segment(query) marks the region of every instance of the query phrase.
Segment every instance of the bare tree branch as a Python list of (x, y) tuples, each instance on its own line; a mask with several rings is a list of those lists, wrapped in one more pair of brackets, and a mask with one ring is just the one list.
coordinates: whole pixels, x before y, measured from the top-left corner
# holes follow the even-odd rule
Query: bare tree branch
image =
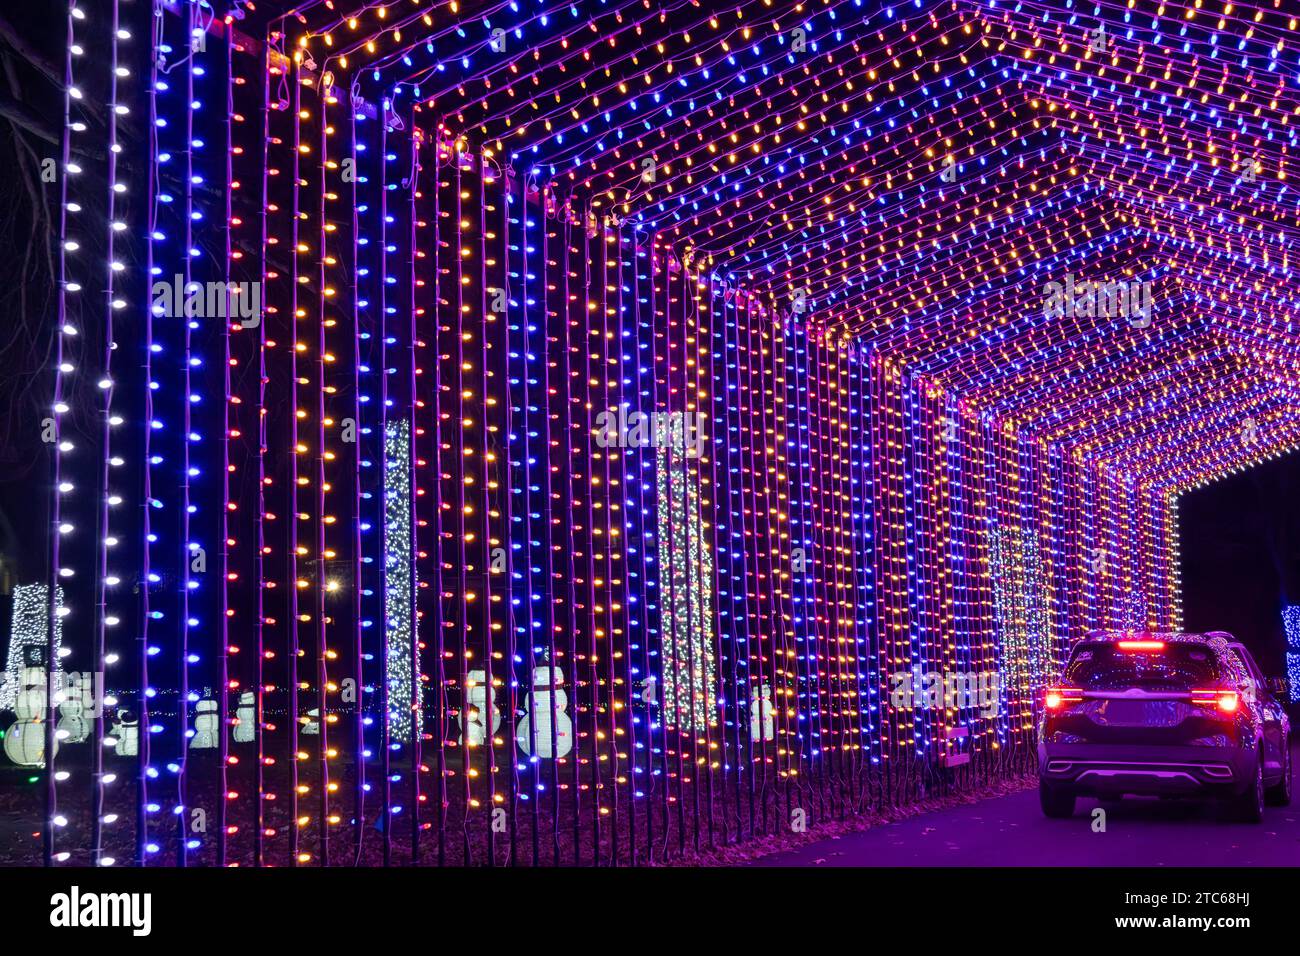
[(43, 122), (39, 116), (24, 105), (11, 98), (8, 94), (0, 92), (0, 115), (9, 120), (15, 125), (29, 132), (46, 142), (56, 145), (60, 145), (60, 139), (57, 133)]
[(0, 37), (18, 54), (35, 69), (40, 72), (61, 89), (64, 83), (62, 72), (56, 65), (30, 46), (4, 16), (0, 14)]

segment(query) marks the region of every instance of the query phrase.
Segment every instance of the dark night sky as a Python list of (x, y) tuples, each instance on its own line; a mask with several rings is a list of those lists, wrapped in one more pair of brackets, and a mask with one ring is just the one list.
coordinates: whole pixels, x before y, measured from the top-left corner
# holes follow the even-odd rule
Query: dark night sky
[(1300, 601), (1300, 452), (1295, 452), (1183, 496), (1179, 511), (1182, 540), (1182, 561), (1185, 625), (1188, 630), (1229, 630), (1251, 646), (1266, 673), (1284, 675), (1284, 640), (1281, 621), (1281, 605)]

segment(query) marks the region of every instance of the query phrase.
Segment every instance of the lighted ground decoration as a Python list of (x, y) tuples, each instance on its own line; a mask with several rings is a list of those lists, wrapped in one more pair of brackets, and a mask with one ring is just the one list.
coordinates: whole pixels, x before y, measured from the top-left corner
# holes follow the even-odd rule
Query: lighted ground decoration
[[(330, 865), (360, 862), (649, 862), (1019, 773), (1032, 764), (1036, 691), (1072, 636), (1091, 626), (1178, 627), (1176, 503), (1183, 490), (1300, 445), (1293, 273), (1297, 26), (1280, 4), (948, 2), (767, 4), (304, 2), (75, 1), (69, 8), (68, 125), (57, 185), (66, 212), (51, 418), (59, 444), (51, 532), (66, 670), (97, 674), (141, 727), (138, 753), (123, 755), (113, 719), (12, 780), (15, 829), (42, 834), (47, 859), (71, 863)], [(93, 383), (103, 429), (90, 438), (57, 433), (78, 383)], [(902, 674), (974, 682), (986, 692), (897, 698)], [(225, 723), (206, 748), (187, 745), (203, 697)], [(749, 712), (768, 687), (771, 733)]]

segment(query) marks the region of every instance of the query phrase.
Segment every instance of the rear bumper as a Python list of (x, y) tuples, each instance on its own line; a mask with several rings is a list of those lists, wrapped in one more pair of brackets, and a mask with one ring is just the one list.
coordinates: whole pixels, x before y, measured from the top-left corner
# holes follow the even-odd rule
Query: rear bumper
[(1067, 788), (1077, 793), (1101, 796), (1138, 795), (1240, 795), (1255, 781), (1254, 752), (1242, 747), (1170, 746), (1161, 747), (1103, 744), (1044, 744), (1039, 747), (1040, 781)]

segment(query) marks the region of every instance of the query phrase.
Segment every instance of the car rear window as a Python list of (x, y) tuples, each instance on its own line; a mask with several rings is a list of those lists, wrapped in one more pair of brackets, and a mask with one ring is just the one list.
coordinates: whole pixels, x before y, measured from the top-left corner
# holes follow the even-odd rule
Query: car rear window
[(1115, 642), (1084, 643), (1075, 649), (1066, 671), (1066, 683), (1087, 690), (1120, 690), (1128, 688), (1187, 690), (1213, 683), (1219, 678), (1220, 670), (1214, 651), (1206, 647), (1188, 643), (1166, 643), (1161, 650), (1130, 651), (1122, 649)]
[(1253, 681), (1258, 684), (1263, 684), (1267, 681), (1254, 660), (1248, 653), (1243, 653), (1241, 649), (1233, 647), (1232, 651), (1242, 670)]

